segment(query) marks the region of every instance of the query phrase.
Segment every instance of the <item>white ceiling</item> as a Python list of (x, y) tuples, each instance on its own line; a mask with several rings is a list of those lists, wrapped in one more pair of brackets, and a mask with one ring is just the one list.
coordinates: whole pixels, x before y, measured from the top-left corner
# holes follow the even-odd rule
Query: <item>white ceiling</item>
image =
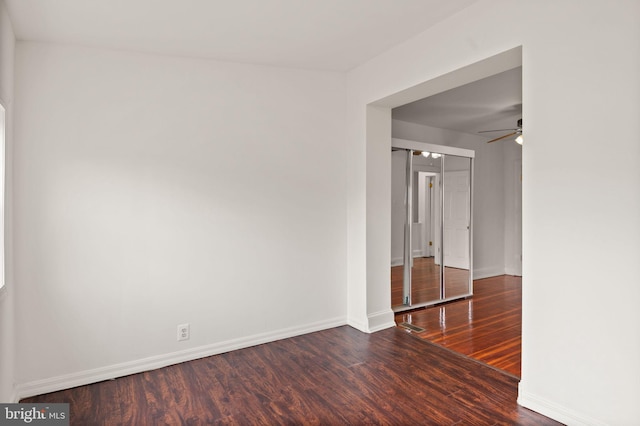
[[(53, 42), (259, 64), (321, 70), (347, 71), (469, 6), (477, 0), (5, 0), (18, 40)], [(512, 128), (521, 116), (521, 67), (394, 109), (393, 117), (400, 120), (469, 133), (489, 129)]]
[(231, 61), (311, 69), (346, 71), (374, 57), (395, 45), (421, 32), (472, 4), (478, 0), (5, 0), (18, 40), (45, 41), (207, 58)]
[[(398, 120), (467, 133), (475, 134), (482, 130), (505, 129), (512, 129), (516, 127), (518, 118), (522, 118), (522, 66), (484, 79), (437, 94), (394, 109), (392, 113), (393, 118)], [(506, 132), (496, 132), (483, 135), (489, 138), (494, 138)]]

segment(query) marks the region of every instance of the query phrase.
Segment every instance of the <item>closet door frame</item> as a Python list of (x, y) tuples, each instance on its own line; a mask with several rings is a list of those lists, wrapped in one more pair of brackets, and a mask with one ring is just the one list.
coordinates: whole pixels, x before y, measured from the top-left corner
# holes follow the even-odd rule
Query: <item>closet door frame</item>
[[(445, 160), (447, 155), (470, 158), (470, 172), (469, 187), (470, 192), (469, 247), (469, 293), (453, 298), (447, 298), (444, 294), (444, 266), (443, 259), (440, 259), (441, 264), (440, 279), (440, 288), (441, 296), (440, 300), (416, 304), (412, 304), (410, 296), (405, 304), (391, 308), (396, 312), (419, 308), (461, 298), (470, 297), (473, 293), (473, 188), (473, 169), (474, 165), (475, 151), (467, 149), (408, 140), (392, 138), (392, 149), (399, 149), (407, 151), (407, 186), (406, 191), (408, 198), (411, 190), (411, 183), (410, 178), (413, 173), (410, 160), (414, 151), (425, 151), (444, 154)], [(404, 259), (405, 270), (403, 274), (403, 293), (407, 293), (407, 286), (409, 286), (408, 292), (410, 295), (411, 277), (411, 265), (413, 261), (412, 249), (407, 252), (407, 235), (412, 236), (412, 224), (410, 203), (408, 199), (408, 212), (406, 216), (404, 230), (405, 238), (404, 251)], [(441, 227), (440, 238), (443, 238), (442, 228), (444, 219), (441, 213), (439, 226)], [(443, 245), (443, 241), (440, 241), (441, 253), (441, 257), (444, 257)], [(444, 191), (440, 190), (440, 196), (444, 197)], [(407, 255), (411, 258), (407, 262)], [(444, 206), (441, 199), (441, 207)], [(407, 274), (409, 279), (407, 283)]]

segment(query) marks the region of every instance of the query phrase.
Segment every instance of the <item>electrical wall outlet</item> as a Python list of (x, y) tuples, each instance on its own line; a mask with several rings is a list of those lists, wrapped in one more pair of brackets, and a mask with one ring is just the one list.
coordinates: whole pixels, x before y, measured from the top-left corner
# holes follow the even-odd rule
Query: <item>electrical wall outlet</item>
[(190, 326), (187, 322), (186, 324), (182, 324), (177, 326), (177, 340), (180, 341), (188, 340), (190, 336)]

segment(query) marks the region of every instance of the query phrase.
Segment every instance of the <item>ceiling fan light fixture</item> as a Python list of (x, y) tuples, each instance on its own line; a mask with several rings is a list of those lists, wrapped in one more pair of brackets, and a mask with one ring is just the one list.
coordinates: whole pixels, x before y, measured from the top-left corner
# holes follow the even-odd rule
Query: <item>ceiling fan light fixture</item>
[(432, 158), (436, 159), (441, 157), (442, 154), (438, 153), (431, 153)]
[(429, 157), (430, 153), (431, 152), (423, 151), (422, 150), (421, 155), (425, 157)]
[(523, 136), (521, 133), (515, 140), (515, 142), (519, 144), (520, 145), (522, 145), (524, 140)]

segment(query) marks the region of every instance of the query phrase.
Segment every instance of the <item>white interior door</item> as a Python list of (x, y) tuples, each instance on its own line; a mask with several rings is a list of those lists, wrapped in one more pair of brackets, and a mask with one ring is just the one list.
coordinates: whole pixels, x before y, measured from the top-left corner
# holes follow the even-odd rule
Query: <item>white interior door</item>
[(420, 226), (421, 237), (420, 242), (421, 257), (434, 257), (434, 247), (433, 243), (434, 237), (435, 220), (433, 196), (434, 192), (434, 184), (436, 173), (426, 172), (418, 172), (419, 179), (418, 194), (418, 215)]
[(444, 173), (444, 183), (445, 187), (444, 196), (444, 238), (443, 236), (444, 260), (445, 266), (463, 269), (469, 269), (469, 253), (470, 199), (469, 170), (463, 170), (461, 171), (450, 171)]

